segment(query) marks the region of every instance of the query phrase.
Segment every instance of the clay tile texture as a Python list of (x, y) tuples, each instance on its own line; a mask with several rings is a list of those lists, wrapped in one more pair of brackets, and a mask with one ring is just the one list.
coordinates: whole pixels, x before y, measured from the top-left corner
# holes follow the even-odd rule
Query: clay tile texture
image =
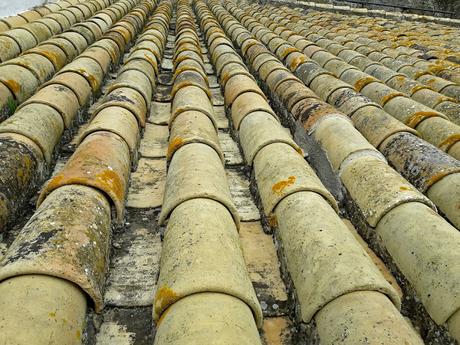
[(362, 345), (452, 345), (460, 342), (460, 21), (458, 9), (430, 7), (422, 1), (384, 6), (368, 1), (353, 2), (274, 0), (58, 0), (54, 1), (20, 0), (25, 10), (0, 17), (0, 344), (16, 345)]

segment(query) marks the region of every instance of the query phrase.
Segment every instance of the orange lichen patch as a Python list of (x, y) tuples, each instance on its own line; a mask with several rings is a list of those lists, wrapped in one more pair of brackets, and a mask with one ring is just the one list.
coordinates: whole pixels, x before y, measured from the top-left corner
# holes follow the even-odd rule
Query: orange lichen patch
[(208, 30), (208, 32), (207, 36), (209, 37), (212, 35), (210, 34), (217, 33), (221, 33), (221, 29), (220, 28), (212, 27)]
[[(71, 176), (81, 172), (75, 171), (73, 175), (72, 170), (74, 169), (70, 169), (66, 171), (57, 175), (50, 180), (46, 186), (48, 193), (64, 185), (74, 184), (89, 185), (93, 185), (96, 183), (91, 183), (91, 179), (81, 176)], [(114, 172), (110, 170), (107, 170), (102, 172), (95, 175), (95, 179), (102, 184), (98, 187), (108, 187), (108, 190), (102, 189), (107, 192), (109, 190), (113, 192), (120, 201), (120, 198), (124, 198), (124, 189), (120, 180), (119, 176)]]
[(177, 66), (182, 62), (186, 60), (191, 60), (196, 62), (203, 66), (203, 60), (199, 57), (202, 56), (195, 53), (197, 55), (184, 54), (179, 56), (179, 54), (175, 55), (177, 56), (174, 60), (174, 65)]
[(126, 43), (129, 43), (131, 39), (131, 35), (128, 29), (127, 29), (123, 27), (118, 26), (117, 28), (118, 33), (122, 35)]
[(183, 52), (192, 51), (198, 54), (199, 55), (201, 55), (201, 51), (196, 45), (188, 43), (183, 43), (185, 44), (182, 44), (178, 47), (176, 47), (174, 57)]
[(423, 112), (417, 112), (413, 114), (408, 119), (405, 124), (410, 127), (412, 128), (416, 128), (418, 124), (419, 124), (426, 119), (432, 117), (439, 117), (440, 115), (439, 113), (433, 112), (425, 112), (421, 111)]
[(295, 52), (299, 52), (299, 50), (297, 48), (293, 47), (289, 47), (287, 48), (280, 54), (280, 58), (283, 60), (291, 53)]
[(410, 91), (410, 95), (412, 95), (418, 91), (420, 90), (427, 89), (432, 90), (432, 88), (424, 85), (417, 85), (413, 87)]
[(161, 61), (161, 55), (159, 51), (160, 50), (157, 45), (153, 42), (155, 45), (156, 49), (150, 48), (145, 48), (143, 47), (140, 49), (137, 50), (146, 50), (153, 54), (159, 60), (157, 61)]
[(294, 184), (296, 180), (296, 177), (294, 176), (289, 176), (288, 179), (279, 181), (272, 186), (272, 191), (277, 194), (283, 194), (281, 193), (285, 190), (284, 189)]
[(109, 190), (111, 190), (116, 196), (119, 200), (124, 200), (124, 196), (125, 192), (124, 184), (121, 180), (120, 176), (117, 173), (110, 169), (108, 169), (99, 173), (95, 176), (96, 180), (100, 181), (103, 185), (107, 186)]
[(427, 190), (434, 184), (442, 179), (451, 173), (450, 171), (442, 171), (436, 174), (435, 174), (428, 179), (427, 180), (426, 182)]
[(455, 134), (451, 136), (450, 136), (439, 144), (439, 148), (444, 151), (448, 151), (451, 147), (453, 145), (459, 141), (460, 141), (460, 134)]
[(144, 53), (144, 56), (146, 60), (150, 63), (155, 70), (157, 70), (158, 66), (157, 68), (157, 61), (152, 59), (151, 57)]
[(291, 71), (295, 71), (298, 67), (300, 65), (307, 61), (307, 57), (304, 55), (302, 55), (297, 57), (292, 60), (289, 67), (290, 67)]
[[(417, 79), (422, 76), (427, 75), (427, 74), (431, 75), (433, 74), (427, 71), (422, 70), (414, 74), (414, 78)], [(435, 79), (434, 78), (430, 80), (424, 83), (428, 84), (432, 84), (435, 83)]]
[(366, 77), (362, 78), (355, 82), (354, 87), (354, 89), (358, 92), (359, 92), (367, 85), (374, 82), (377, 82), (382, 83), (375, 78), (370, 76), (368, 77)]
[(383, 97), (382, 98), (380, 101), (380, 105), (383, 106), (389, 101), (394, 98), (396, 97), (403, 96), (403, 97), (405, 96), (404, 94), (399, 92), (394, 92), (396, 93), (391, 93)]
[[(202, 76), (207, 78), (207, 77), (202, 69), (199, 68), (194, 66), (185, 65), (175, 69), (173, 76), (173, 82), (177, 76), (183, 72), (188, 71), (194, 71), (202, 75)], [(191, 61), (195, 61), (197, 60), (193, 60)]]
[(208, 88), (200, 83), (195, 81), (187, 80), (186, 80), (174, 83), (173, 87), (170, 93), (173, 98), (177, 91), (184, 87), (193, 86), (197, 87), (201, 89), (207, 94), (210, 100), (212, 96)]
[(337, 114), (337, 110), (332, 106), (317, 99), (312, 98), (304, 100), (304, 109), (307, 109), (307, 118), (302, 117), (306, 115), (304, 111), (301, 111), (300, 116), (302, 116), (300, 119), (303, 125), (303, 129), (310, 130), (317, 121), (321, 118), (328, 115), (333, 114)]
[(437, 61), (435, 64), (431, 64), (428, 68), (428, 71), (433, 73), (436, 74), (446, 69), (448, 69), (448, 66), (447, 66), (443, 63), (441, 61)]
[(78, 69), (77, 71), (84, 77), (87, 79), (91, 86), (93, 90), (93, 91), (97, 90), (99, 82), (97, 80), (94, 76), (90, 74), (86, 71), (82, 69)]
[(48, 182), (47, 187), (48, 188), (51, 190), (58, 188), (65, 179), (65, 176), (61, 173), (56, 175)]
[(175, 138), (169, 142), (169, 143), (167, 151), (167, 155), (168, 159), (170, 159), (173, 153), (184, 144), (184, 140), (182, 138), (178, 137)]
[(441, 103), (449, 101), (449, 102), (458, 103), (456, 100), (450, 97), (446, 96), (439, 96), (436, 102), (432, 107), (435, 107)]
[(245, 45), (243, 55), (251, 46), (255, 45), (259, 45), (260, 43), (256, 40), (252, 40), (250, 41)]
[(111, 201), (115, 207), (117, 212), (117, 219), (120, 223), (123, 218), (124, 207), (123, 205), (125, 198), (127, 182), (129, 173), (130, 159), (129, 147), (123, 139), (109, 132), (98, 132), (89, 135), (82, 141), (75, 152), (60, 172), (47, 183), (40, 194), (37, 204), (39, 206), (43, 201), (52, 191), (64, 186), (74, 184), (88, 186), (99, 190), (105, 194)]
[(162, 286), (156, 293), (155, 298), (155, 310), (157, 315), (161, 315), (161, 312), (166, 308), (171, 305), (177, 300), (178, 296), (172, 289), (166, 286)]
[(221, 82), (222, 84), (226, 84), (226, 83), (229, 79), (230, 77), (228, 72), (224, 72), (221, 76)]
[(16, 96), (21, 90), (21, 86), (17, 81), (13, 80), (4, 80), (6, 81), (2, 81), (13, 93)]
[(53, 66), (59, 65), (59, 60), (57, 54), (54, 52), (46, 49), (43, 49), (38, 53), (42, 55), (52, 62)]

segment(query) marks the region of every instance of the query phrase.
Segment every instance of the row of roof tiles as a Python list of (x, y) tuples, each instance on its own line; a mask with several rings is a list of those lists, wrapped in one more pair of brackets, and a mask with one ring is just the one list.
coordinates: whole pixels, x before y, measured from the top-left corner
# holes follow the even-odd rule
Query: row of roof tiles
[[(92, 3), (88, 4), (83, 4), (83, 1), (79, 0), (59, 0), (59, 1), (48, 3), (42, 6), (37, 6), (32, 9), (25, 11), (13, 16), (9, 16), (0, 18), (0, 32), (7, 31), (16, 27), (22, 26), (40, 19), (46, 16), (51, 14), (53, 15), (57, 13), (61, 14), (61, 10), (65, 9), (69, 9), (72, 14), (75, 8), (91, 8), (94, 6), (98, 6)], [(87, 10), (79, 10), (83, 12)], [(69, 12), (62, 12), (66, 14)], [(80, 7), (81, 4), (84, 7)], [(53, 16), (48, 17), (52, 18)], [(104, 5), (107, 6), (108, 4)]]
[[(106, 63), (108, 59), (113, 62), (119, 58), (119, 49), (123, 50), (126, 42), (133, 38), (136, 31), (142, 28), (145, 12), (149, 8), (145, 5), (132, 11), (135, 2), (128, 0), (123, 0), (108, 7), (105, 11), (109, 12), (117, 7), (117, 14), (113, 13), (111, 18), (102, 10), (89, 19), (73, 25), (63, 33), (52, 37), (36, 46), (36, 42), (32, 42), (30, 47), (26, 47), (21, 56), (9, 60), (0, 64), (0, 120), (10, 115), (22, 103), (35, 93), (38, 88), (58, 72), (64, 73), (63, 67), (76, 66), (78, 62), (73, 62), (73, 66), (68, 64), (77, 57), (91, 59), (100, 64)], [(99, 75), (106, 72), (106, 66), (92, 68), (92, 72)], [(89, 80), (93, 89), (98, 87), (96, 79)], [(80, 106), (86, 102), (80, 94)], [(123, 9), (119, 8), (123, 2)], [(124, 20), (120, 21), (123, 16)], [(129, 11), (129, 15), (125, 16)]]
[[(15, 99), (19, 107), (10, 109), (14, 113), (1, 123), (0, 127), (5, 157), (1, 162), (5, 177), (1, 180), (2, 199), (0, 209), (0, 226), (1, 230), (20, 211), (26, 201), (43, 181), (50, 170), (56, 157), (56, 150), (65, 133), (71, 130), (80, 120), (80, 108), (85, 106), (93, 96), (98, 94), (103, 81), (112, 67), (117, 65), (126, 48), (144, 26), (147, 16), (152, 7), (151, 2), (145, 2), (134, 7), (130, 4), (131, 13), (127, 10), (113, 24), (87, 42), (83, 35), (73, 32), (63, 33), (61, 38), (50, 38), (50, 45), (43, 45), (43, 51), (50, 53), (49, 47), (56, 48), (52, 41), (59, 41), (67, 55), (62, 64), (56, 67), (42, 55), (33, 52), (8, 61), (6, 65), (0, 66), (1, 74), (0, 85), (5, 87), (11, 84), (17, 85)], [(140, 45), (132, 58), (138, 69), (148, 72), (148, 68), (135, 60), (143, 56), (144, 47)], [(0, 91), (2, 101), (10, 99), (8, 93), (10, 89)], [(157, 67), (156, 56), (152, 53), (151, 65)], [(32, 71), (43, 71), (40, 80)], [(72, 45), (76, 42), (81, 42), (77, 52)], [(154, 84), (153, 74), (148, 74), (150, 83)], [(144, 112), (149, 101), (146, 95)], [(64, 64), (69, 59), (70, 63)], [(154, 67), (149, 68), (154, 71)]]
[[(112, 207), (119, 223), (123, 218), (123, 212), (131, 165), (152, 95), (156, 82), (156, 71), (160, 65), (172, 10), (171, 2), (160, 2), (152, 17), (146, 21), (155, 4), (149, 1), (141, 1), (132, 11), (142, 11), (141, 24), (125, 42), (126, 47), (144, 27), (120, 71), (96, 110), (74, 153), (60, 172), (47, 182), (40, 195), (37, 210), (8, 249), (1, 261), (0, 275), (2, 295), (9, 296), (7, 305), (2, 305), (0, 318), (2, 325), (1, 339), (12, 344), (43, 344), (54, 338), (65, 344), (81, 344), (87, 305), (84, 292), (90, 297), (91, 303), (98, 312), (103, 308), (103, 293), (108, 261), (111, 233)], [(60, 82), (50, 84), (59, 95), (46, 102), (48, 106), (36, 110), (37, 117), (27, 116), (28, 131), (17, 135), (15, 131), (3, 134), (1, 145), (18, 148), (30, 144), (24, 140), (46, 142), (51, 152), (56, 144), (68, 119), (55, 109), (56, 104), (68, 103), (74, 98), (75, 108), (69, 116), (74, 117), (78, 108), (76, 93), (82, 95), (85, 102), (100, 85), (111, 64), (110, 59), (96, 61), (107, 64), (101, 73), (95, 75), (87, 70), (96, 60), (88, 59), (79, 68), (66, 70), (65, 86)], [(24, 318), (13, 310), (26, 300), (31, 312)], [(43, 131), (43, 136), (29, 139), (30, 132), (37, 128)], [(20, 174), (13, 168), (38, 169), (27, 163), (25, 167), (11, 166), (12, 174)], [(0, 125), (19, 123), (21, 118), (15, 114), (11, 118), (19, 118), (14, 122), (8, 120)], [(43, 107), (41, 101), (30, 103), (29, 107)], [(23, 170), (24, 176), (33, 175), (34, 171)], [(57, 310), (53, 317), (49, 316), (49, 310)], [(117, 52), (118, 57), (124, 53), (124, 47)], [(84, 83), (72, 81), (83, 77)], [(73, 63), (80, 63), (78, 56)], [(46, 160), (40, 164), (52, 164)], [(93, 91), (91, 82), (95, 83)]]
[[(171, 130), (168, 149), (169, 165), (160, 222), (164, 223), (169, 218), (165, 231), (158, 284), (154, 302), (154, 318), (157, 322), (155, 344), (218, 343), (261, 344), (256, 325), (262, 326), (262, 311), (249, 277), (238, 237), (240, 217), (232, 199), (224, 169), (223, 154), (217, 135), (218, 127), (212, 105), (209, 87), (192, 8), (186, 0), (177, 2), (176, 36), (173, 60), (174, 69), (172, 94), (172, 107), (169, 125)], [(200, 307), (198, 318), (191, 317)]]
[[(446, 117), (409, 98), (410, 92), (396, 92), (381, 82), (390, 75), (390, 80), (396, 77), (411, 84), (411, 79), (402, 74), (398, 75), (392, 71), (377, 63), (365, 60), (364, 56), (352, 54), (353, 50), (341, 49), (337, 56), (324, 50), (285, 27), (265, 17), (265, 22), (284, 31), (285, 36), (291, 34), (286, 41), (267, 28), (263, 30), (261, 26), (254, 30), (255, 35), (266, 42), (273, 53), (277, 53), (305, 84), (309, 86), (321, 98), (342, 111), (361, 125), (357, 127), (370, 142), (391, 157), (391, 163), (422, 192), (427, 193), (431, 187), (444, 177), (451, 174), (457, 176), (459, 164), (455, 141), (460, 127), (448, 121)], [(431, 198), (455, 225), (459, 227), (458, 212), (454, 209), (458, 199), (457, 192), (446, 194), (431, 193)], [(372, 77), (340, 59), (340, 52), (346, 52), (353, 56), (352, 60), (361, 59), (367, 62), (364, 67), (357, 63), (363, 70), (372, 69), (375, 73)], [(406, 134), (403, 138), (389, 140), (389, 136), (401, 131), (416, 134), (450, 154), (453, 158), (444, 154), (422, 140)], [(279, 65), (276, 60), (271, 64), (265, 64), (259, 68), (262, 77), (273, 71)], [(413, 151), (413, 156), (409, 158), (409, 153), (404, 154), (401, 145), (409, 147), (417, 142), (418, 151)], [(415, 172), (405, 168), (403, 163), (408, 160), (419, 168)], [(392, 125), (383, 122), (376, 125), (376, 111), (381, 113), (381, 121), (391, 121)], [(388, 114), (418, 131), (402, 127), (398, 121), (390, 120)], [(452, 109), (458, 108), (457, 100), (448, 100), (452, 105)], [(452, 120), (459, 114), (458, 109), (451, 114)], [(378, 135), (374, 128), (379, 127), (382, 132)], [(420, 90), (433, 91), (421, 85)], [(365, 119), (357, 119), (364, 114), (368, 114)], [(436, 119), (436, 114), (440, 115), (443, 119)], [(329, 45), (340, 46), (332, 41)], [(368, 117), (373, 116), (374, 124)], [(448, 185), (447, 180), (440, 183)], [(346, 82), (341, 82), (337, 77)]]
[[(264, 10), (257, 6), (243, 10), (229, 3), (227, 8), (240, 20), (241, 24), (225, 10), (217, 5), (213, 7), (227, 33), (241, 49), (242, 53), (272, 93), (281, 99), (295, 118), (300, 121), (307, 132), (315, 137), (327, 154), (334, 168), (338, 170), (339, 176), (369, 225), (374, 228), (398, 267), (414, 287), (431, 317), (439, 324), (451, 321), (450, 328), (452, 335), (457, 336), (456, 307), (450, 308), (457, 295), (454, 288), (459, 274), (452, 274), (453, 262), (452, 257), (457, 251), (459, 236), (457, 230), (432, 211), (433, 204), (386, 164), (382, 155), (366, 141), (362, 134), (385, 154), (407, 175), (417, 183), (417, 173), (411, 175), (402, 167), (406, 164), (424, 165), (427, 159), (432, 170), (431, 181), (436, 180), (436, 169), (443, 169), (438, 159), (450, 161), (452, 178), (458, 178), (458, 161), (447, 157), (422, 140), (417, 140), (403, 124), (389, 119), (388, 114), (358, 96), (351, 86), (341, 85), (337, 89), (332, 79), (315, 82), (321, 75), (318, 64), (312, 62), (300, 52), (309, 50), (310, 45), (302, 46), (303, 38), (283, 26), (289, 23), (291, 19), (283, 18), (284, 10), (269, 8), (269, 18), (263, 15)], [(449, 188), (457, 186), (446, 178), (439, 186), (444, 185), (443, 192), (431, 196), (441, 208), (451, 213), (449, 218), (455, 223), (459, 211), (454, 209), (460, 200), (458, 193), (451, 194)], [(427, 145), (430, 149), (416, 158), (400, 151), (401, 157), (391, 151), (405, 141), (406, 148)], [(340, 107), (342, 102), (335, 103), (334, 92), (359, 100), (360, 106), (350, 111)], [(352, 120), (319, 100), (318, 96), (343, 110)], [(439, 260), (436, 271), (430, 268), (434, 254)], [(283, 61), (293, 70), (298, 79), (279, 61)], [(266, 27), (262, 22), (285, 37), (287, 41)], [(311, 88), (300, 92), (303, 83)], [(300, 43), (296, 49), (289, 39)], [(405, 251), (413, 254), (412, 258), (405, 257)], [(255, 37), (243, 27), (251, 28)], [(292, 102), (293, 94), (299, 97)], [(439, 288), (444, 291), (436, 296)], [(289, 9), (285, 9), (288, 14), (292, 15)], [(454, 247), (446, 248), (456, 242)], [(434, 150), (437, 158), (433, 159)], [(451, 205), (446, 208), (445, 202)], [(445, 270), (438, 269), (443, 265)]]
[(447, 79), (456, 77), (454, 76), (449, 76), (449, 71), (452, 73), (459, 70), (456, 61), (458, 62), (458, 29), (444, 30), (440, 29), (431, 31), (424, 30), (420, 25), (402, 25), (394, 22), (395, 28), (390, 25), (381, 25), (379, 20), (371, 19), (364, 22), (357, 20), (356, 24), (351, 26), (345, 17), (329, 15), (322, 13), (312, 12), (307, 15), (310, 25), (314, 25), (318, 30), (331, 30), (337, 33), (355, 34), (355, 39), (359, 36), (366, 37), (374, 41), (374, 47), (382, 49), (387, 48), (387, 52), (395, 57), (402, 58), (411, 63), (416, 63), (422, 67), (430, 67), (434, 73), (443, 73)]
[[(20, 54), (53, 36), (67, 30), (72, 27), (72, 31), (87, 33), (85, 31), (90, 31), (89, 35), (92, 36), (91, 31), (98, 27), (102, 30), (111, 25), (111, 21), (124, 15), (128, 9), (127, 4), (132, 5), (132, 2), (120, 2), (111, 6), (111, 2), (99, 0), (93, 0), (86, 3), (74, 5), (65, 10), (66, 15), (60, 12), (48, 15), (44, 17), (26, 24), (15, 27), (0, 33), (1, 50), (0, 51), (0, 61), (4, 62)], [(78, 9), (83, 7), (85, 11)], [(86, 20), (93, 16), (90, 20)], [(80, 24), (83, 20), (84, 24)]]

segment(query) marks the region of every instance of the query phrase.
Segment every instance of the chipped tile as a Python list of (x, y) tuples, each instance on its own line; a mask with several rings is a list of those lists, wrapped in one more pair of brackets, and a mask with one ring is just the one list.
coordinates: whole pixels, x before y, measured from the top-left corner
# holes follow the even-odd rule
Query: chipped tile
[(288, 317), (269, 317), (264, 319), (262, 331), (262, 339), (265, 345), (289, 345), (294, 344), (294, 337), (295, 329), (292, 324)]
[(276, 250), (271, 236), (264, 233), (260, 222), (242, 222), (240, 228), (239, 234), (245, 260), (252, 281), (265, 316), (278, 316), (287, 314), (287, 295), (286, 288), (280, 274), (279, 263)]
[(149, 158), (161, 158), (166, 157), (166, 153), (168, 144), (169, 128), (165, 125), (161, 126), (147, 123), (145, 127), (144, 136), (140, 142), (140, 146), (139, 151), (142, 157)]
[(242, 221), (249, 221), (260, 220), (260, 216), (259, 211), (252, 198), (249, 188), (249, 181), (243, 172), (233, 169), (226, 169), (227, 176), (228, 182), (230, 189), (231, 195)]
[(242, 165), (244, 162), (237, 144), (230, 135), (229, 133), (220, 131), (218, 133), (219, 137), (219, 141), (224, 154), (225, 161), (225, 165)]
[(148, 306), (152, 304), (159, 269), (159, 265), (161, 254), (161, 239), (159, 233), (154, 233), (152, 229), (146, 227), (134, 221), (128, 226), (121, 233), (117, 233), (113, 240), (114, 249), (109, 268), (104, 299), (107, 305), (123, 307)]
[(148, 120), (150, 122), (154, 124), (161, 125), (166, 125), (170, 122), (169, 121), (171, 110), (171, 103), (169, 102), (157, 102), (153, 101), (151, 105), (150, 110), (150, 114)]
[(228, 119), (227, 119), (224, 106), (214, 106), (213, 109), (214, 109), (214, 113), (219, 129), (224, 129), (228, 128)]
[(166, 177), (166, 160), (162, 159), (151, 159), (141, 158), (136, 171), (131, 176), (131, 181), (128, 194), (127, 206), (135, 208), (152, 208), (161, 206), (162, 203)]

